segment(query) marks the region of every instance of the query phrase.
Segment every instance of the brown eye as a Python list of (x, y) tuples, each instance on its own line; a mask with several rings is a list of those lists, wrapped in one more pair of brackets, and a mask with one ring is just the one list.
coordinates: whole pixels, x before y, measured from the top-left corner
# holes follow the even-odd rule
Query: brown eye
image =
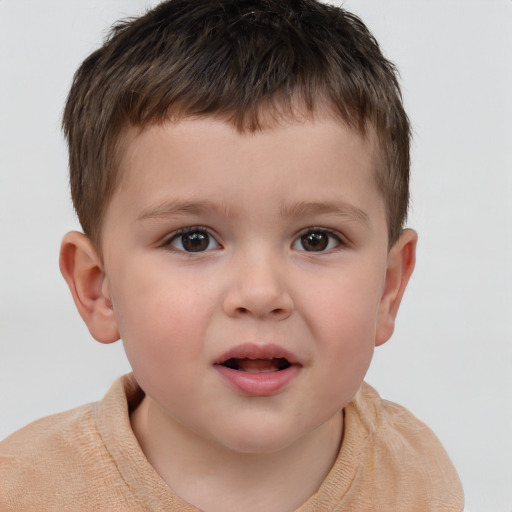
[(334, 248), (338, 246), (342, 243), (339, 237), (329, 231), (320, 229), (313, 229), (315, 230), (310, 230), (299, 237), (293, 245), (294, 249), (310, 252), (323, 252)]
[(197, 229), (185, 232), (177, 233), (170, 242), (170, 245), (176, 249), (186, 252), (202, 252), (220, 247), (213, 237), (206, 231)]
[(185, 234), (181, 236), (181, 243), (184, 249), (189, 252), (197, 252), (206, 250), (209, 244), (209, 235), (204, 233), (191, 233), (189, 234)]
[(307, 251), (321, 251), (325, 250), (328, 245), (329, 240), (327, 234), (323, 233), (309, 233), (302, 236), (301, 239), (301, 244), (303, 248)]

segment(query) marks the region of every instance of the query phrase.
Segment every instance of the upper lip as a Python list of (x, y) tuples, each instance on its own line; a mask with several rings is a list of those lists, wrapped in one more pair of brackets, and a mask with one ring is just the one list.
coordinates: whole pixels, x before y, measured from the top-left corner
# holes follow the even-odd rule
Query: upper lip
[(215, 359), (214, 364), (222, 364), (231, 359), (285, 359), (291, 364), (300, 364), (298, 357), (284, 348), (276, 344), (270, 343), (260, 344), (251, 342), (247, 342), (233, 347), (228, 350)]

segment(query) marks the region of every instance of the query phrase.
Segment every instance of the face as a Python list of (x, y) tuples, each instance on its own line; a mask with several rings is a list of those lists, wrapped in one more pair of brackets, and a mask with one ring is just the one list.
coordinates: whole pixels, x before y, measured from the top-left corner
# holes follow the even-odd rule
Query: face
[(339, 413), (355, 394), (368, 368), (379, 331), (379, 310), (385, 285), (388, 250), (384, 202), (377, 189), (373, 169), (374, 155), (371, 143), (332, 119), (288, 123), (253, 134), (241, 134), (219, 119), (196, 119), (154, 126), (128, 138), (120, 169), (123, 178), (106, 213), (102, 235), (106, 294), (110, 297), (117, 326), (138, 382), (165, 419), (213, 444), (246, 453), (276, 451), (316, 431)]

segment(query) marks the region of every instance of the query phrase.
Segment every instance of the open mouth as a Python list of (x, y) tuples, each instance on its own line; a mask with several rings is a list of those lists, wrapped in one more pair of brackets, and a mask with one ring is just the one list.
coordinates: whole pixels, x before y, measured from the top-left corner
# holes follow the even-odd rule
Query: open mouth
[(219, 373), (231, 387), (246, 396), (266, 397), (279, 394), (284, 390), (300, 375), (303, 365), (298, 357), (283, 347), (276, 344), (268, 343), (261, 344), (248, 342), (236, 345), (219, 356), (213, 363)]
[(220, 365), (233, 370), (249, 373), (267, 373), (281, 371), (286, 369), (292, 366), (290, 362), (285, 358), (254, 359), (248, 358), (233, 358), (228, 359), (220, 364)]

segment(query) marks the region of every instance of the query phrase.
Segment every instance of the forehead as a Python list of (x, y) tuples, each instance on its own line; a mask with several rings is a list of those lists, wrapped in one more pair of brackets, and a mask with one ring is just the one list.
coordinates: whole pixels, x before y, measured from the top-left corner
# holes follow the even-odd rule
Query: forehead
[[(372, 177), (378, 168), (379, 154), (376, 134), (371, 126), (362, 134), (332, 116), (315, 116), (289, 119), (269, 118), (264, 126), (256, 130), (239, 130), (224, 119), (216, 117), (189, 118), (150, 125), (144, 128), (131, 127), (122, 135), (120, 156), (118, 163), (118, 188), (123, 188), (129, 180), (135, 180), (147, 173), (149, 168), (164, 167), (169, 171), (169, 178), (193, 179), (196, 172), (201, 172), (206, 179), (214, 180), (216, 174), (224, 175), (224, 166), (236, 165), (242, 173), (243, 168), (254, 166), (266, 165), (273, 169), (276, 179), (284, 168), (295, 167), (298, 171), (305, 166), (314, 174), (320, 167), (333, 169), (347, 167), (358, 169), (361, 176), (363, 170), (369, 169)], [(187, 174), (178, 172), (184, 165), (187, 169)], [(249, 177), (257, 180), (259, 172)]]
[[(192, 141), (203, 138), (223, 138), (224, 145), (218, 147), (214, 155), (219, 156), (226, 153), (232, 145), (240, 146), (241, 141), (249, 142), (256, 139), (260, 141), (271, 140), (276, 132), (286, 130), (290, 133), (290, 142), (295, 135), (299, 143), (300, 133), (307, 134), (305, 139), (314, 138), (329, 133), (329, 139), (334, 141), (334, 146), (319, 145), (316, 158), (328, 158), (331, 151), (334, 155), (339, 147), (347, 144), (364, 146), (364, 153), (372, 163), (372, 171), (375, 175), (381, 166), (381, 150), (373, 123), (367, 122), (362, 129), (356, 129), (334, 114), (332, 108), (319, 103), (312, 112), (297, 105), (292, 109), (285, 107), (261, 108), (257, 115), (256, 124), (239, 125), (229, 116), (212, 115), (205, 116), (171, 117), (168, 121), (149, 124), (145, 126), (128, 126), (122, 131), (117, 144), (116, 173), (116, 189), (124, 183), (130, 174), (141, 170), (141, 162), (152, 157), (143, 151), (146, 146), (162, 146), (166, 144), (176, 157), (188, 153), (186, 148), (173, 147), (172, 137), (163, 142), (163, 127), (171, 128), (179, 136), (180, 132)], [(191, 159), (196, 156), (190, 153)], [(224, 134), (220, 134), (223, 127)]]

